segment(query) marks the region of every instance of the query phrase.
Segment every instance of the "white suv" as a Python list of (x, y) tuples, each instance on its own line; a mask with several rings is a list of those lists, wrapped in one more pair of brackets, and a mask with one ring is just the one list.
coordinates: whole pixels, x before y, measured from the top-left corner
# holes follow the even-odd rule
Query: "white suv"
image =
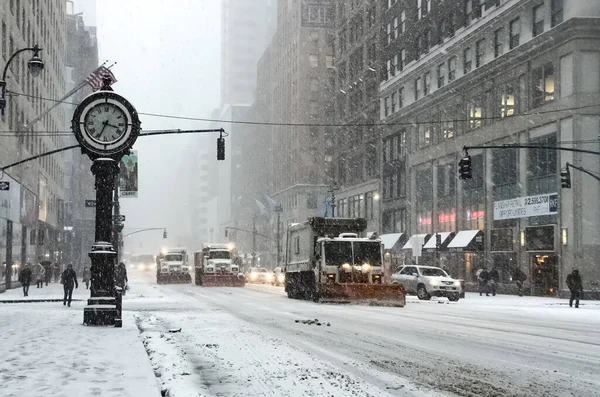
[(419, 299), (424, 300), (429, 300), (431, 296), (446, 297), (451, 301), (458, 301), (462, 292), (462, 288), (460, 280), (453, 279), (442, 268), (427, 266), (411, 266), (402, 266), (397, 272), (392, 275), (392, 283), (403, 285), (407, 294), (416, 294)]

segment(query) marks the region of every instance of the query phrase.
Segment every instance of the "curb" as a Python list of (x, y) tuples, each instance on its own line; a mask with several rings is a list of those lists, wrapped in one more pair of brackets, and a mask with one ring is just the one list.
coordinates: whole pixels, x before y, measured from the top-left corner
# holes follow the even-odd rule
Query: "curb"
[[(0, 300), (0, 304), (22, 303), (34, 303), (55, 302), (63, 302), (63, 299), (59, 299), (51, 298), (49, 299), (41, 299), (21, 300), (17, 299), (13, 300)], [(70, 301), (74, 302), (78, 302), (85, 301), (85, 299), (73, 299)]]

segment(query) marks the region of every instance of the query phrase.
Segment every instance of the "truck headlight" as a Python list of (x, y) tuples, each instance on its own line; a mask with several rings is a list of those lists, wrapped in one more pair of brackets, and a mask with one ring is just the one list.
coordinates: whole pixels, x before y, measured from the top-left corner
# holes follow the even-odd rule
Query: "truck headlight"
[(366, 273), (370, 271), (371, 269), (371, 265), (367, 263), (366, 263), (361, 266), (361, 270)]
[(257, 278), (257, 274), (255, 273), (251, 273), (250, 276), (251, 280), (256, 280)]
[(346, 271), (351, 271), (351, 265), (349, 263), (346, 263), (342, 264), (342, 269), (344, 269)]
[(277, 277), (278, 282), (282, 283), (285, 282), (285, 275), (283, 274), (279, 274)]
[(273, 279), (273, 275), (271, 274), (267, 274), (266, 276), (266, 280), (268, 281), (272, 281)]

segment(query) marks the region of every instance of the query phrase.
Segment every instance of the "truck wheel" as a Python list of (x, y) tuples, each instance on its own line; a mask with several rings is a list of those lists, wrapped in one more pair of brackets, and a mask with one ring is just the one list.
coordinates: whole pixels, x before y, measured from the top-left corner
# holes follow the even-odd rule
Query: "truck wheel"
[(417, 291), (417, 295), (418, 299), (423, 300), (430, 300), (431, 298), (424, 285), (423, 286), (422, 284), (418, 286)]

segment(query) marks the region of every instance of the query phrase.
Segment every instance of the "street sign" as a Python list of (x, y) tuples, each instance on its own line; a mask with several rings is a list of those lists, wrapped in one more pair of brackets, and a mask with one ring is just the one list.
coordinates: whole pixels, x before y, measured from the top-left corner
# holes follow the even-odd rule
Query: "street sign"
[(96, 200), (85, 200), (85, 207), (88, 208), (92, 208), (96, 207)]
[(115, 217), (115, 220), (119, 222), (125, 222), (126, 218), (126, 216), (124, 215), (120, 215), (117, 217)]
[(0, 181), (0, 191), (9, 191), (10, 189), (10, 182), (6, 181)]

